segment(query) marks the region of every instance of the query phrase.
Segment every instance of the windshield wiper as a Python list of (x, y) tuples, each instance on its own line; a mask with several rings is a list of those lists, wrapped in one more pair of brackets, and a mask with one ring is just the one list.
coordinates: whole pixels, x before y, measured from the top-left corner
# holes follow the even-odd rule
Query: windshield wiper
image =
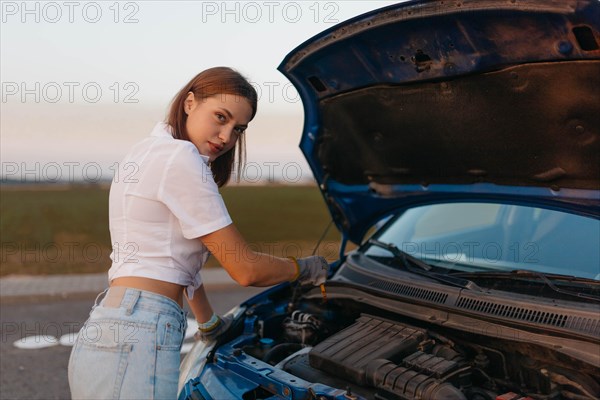
[(478, 272), (464, 273), (456, 273), (452, 276), (461, 276), (498, 278), (519, 279), (525, 277), (531, 278), (534, 277), (545, 283), (551, 289), (559, 293), (576, 297), (600, 302), (600, 296), (567, 290), (557, 287), (552, 281), (552, 279), (557, 280), (569, 281), (580, 280), (588, 280), (572, 276), (566, 276), (551, 274), (545, 274), (540, 272), (528, 270), (513, 270), (511, 271)]
[(432, 267), (420, 260), (401, 250), (394, 244), (382, 242), (376, 239), (369, 239), (367, 243), (386, 250), (393, 254), (394, 258), (400, 261), (405, 268), (409, 271), (423, 276), (428, 277), (447, 284), (471, 290), (484, 291), (476, 284), (469, 280), (458, 277), (436, 273), (431, 271)]

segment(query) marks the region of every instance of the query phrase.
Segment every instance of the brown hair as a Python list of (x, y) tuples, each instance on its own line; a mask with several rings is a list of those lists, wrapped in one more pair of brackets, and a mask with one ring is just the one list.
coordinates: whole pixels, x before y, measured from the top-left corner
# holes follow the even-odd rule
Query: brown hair
[[(177, 94), (172, 101), (166, 121), (173, 131), (173, 137), (177, 139), (190, 140), (186, 128), (187, 115), (184, 111), (184, 103), (189, 92), (193, 92), (197, 101), (220, 94), (238, 95), (247, 99), (251, 105), (252, 111), (251, 120), (256, 115), (258, 94), (253, 86), (239, 72), (227, 67), (215, 67), (202, 71), (189, 81)], [(237, 141), (236, 146), (210, 163), (211, 170), (215, 181), (219, 187), (224, 186), (230, 179), (235, 158), (236, 148), (238, 153), (237, 179), (239, 180), (245, 158), (245, 135), (241, 135)]]

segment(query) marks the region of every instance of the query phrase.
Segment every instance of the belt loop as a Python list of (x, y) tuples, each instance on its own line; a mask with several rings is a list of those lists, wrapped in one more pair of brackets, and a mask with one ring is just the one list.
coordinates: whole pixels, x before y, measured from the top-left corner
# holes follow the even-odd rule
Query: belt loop
[(99, 302), (101, 296), (106, 295), (106, 294), (109, 289), (108, 287), (98, 294), (95, 300), (93, 307), (94, 308), (98, 306)]
[(118, 286), (116, 287), (111, 287), (103, 302), (103, 306), (109, 308), (116, 308), (120, 307), (126, 292), (127, 288)]
[(126, 309), (126, 315), (130, 315), (133, 313), (133, 309), (138, 300), (140, 296), (141, 292), (140, 290), (131, 290), (132, 294), (131, 300), (129, 302)]

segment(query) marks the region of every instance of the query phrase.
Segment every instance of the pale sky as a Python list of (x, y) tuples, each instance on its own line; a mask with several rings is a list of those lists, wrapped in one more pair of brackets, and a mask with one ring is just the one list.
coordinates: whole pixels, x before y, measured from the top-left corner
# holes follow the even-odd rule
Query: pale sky
[(260, 95), (258, 115), (247, 130), (248, 184), (270, 175), (291, 183), (310, 179), (310, 172), (298, 147), (303, 121), (302, 105), (294, 88), (276, 68), (288, 52), (314, 35), (356, 15), (394, 3), (379, 1), (134, 1), (130, 2), (100, 1), (41, 2), (1, 1), (2, 21), (0, 36), (0, 71), (2, 84), (0, 152), (3, 178), (32, 180), (57, 179), (94, 181), (100, 174), (104, 179), (112, 177), (114, 164), (119, 162), (132, 144), (147, 136), (156, 122), (162, 120), (168, 105), (175, 93), (197, 73), (206, 68), (223, 65), (235, 68), (253, 82)]

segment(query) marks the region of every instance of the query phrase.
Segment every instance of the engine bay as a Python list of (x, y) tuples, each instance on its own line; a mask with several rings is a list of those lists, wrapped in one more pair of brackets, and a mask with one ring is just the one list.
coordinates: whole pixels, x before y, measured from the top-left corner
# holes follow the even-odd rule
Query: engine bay
[[(335, 288), (328, 292), (328, 302), (321, 301), (318, 291), (312, 290), (299, 296), (286, 290), (270, 296), (268, 300), (248, 306), (243, 319), (243, 332), (233, 345), (235, 355), (249, 358), (253, 366), (267, 365), (271, 368), (307, 382), (324, 385), (341, 390), (347, 399), (457, 399), (480, 400), (511, 399), (595, 399), (600, 397), (600, 380), (595, 366), (555, 351), (552, 345), (544, 346), (519, 340), (509, 340), (483, 336), (468, 329), (448, 328), (403, 315), (401, 310), (393, 312), (371, 304), (363, 298), (352, 299), (336, 296)], [(269, 398), (274, 393), (266, 385), (243, 397), (252, 399)], [(598, 345), (590, 344), (591, 351), (598, 349)]]

